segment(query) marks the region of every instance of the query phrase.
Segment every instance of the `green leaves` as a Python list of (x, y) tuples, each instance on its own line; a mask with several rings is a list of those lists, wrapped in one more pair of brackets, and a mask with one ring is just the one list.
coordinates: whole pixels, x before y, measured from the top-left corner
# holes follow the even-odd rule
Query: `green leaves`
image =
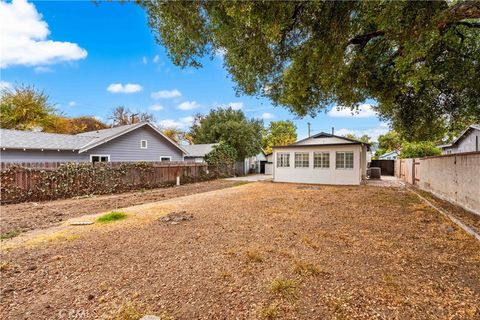
[(271, 121), (269, 126), (266, 130), (265, 135), (263, 141), (263, 147), (264, 151), (268, 154), (272, 152), (272, 146), (278, 146), (287, 145), (295, 142), (297, 139), (296, 127), (292, 121)]
[(260, 152), (262, 144), (263, 121), (254, 119), (247, 119), (242, 111), (238, 110), (218, 108), (210, 110), (209, 114), (205, 115), (197, 115), (190, 131), (193, 143), (198, 144), (223, 142), (235, 149), (238, 161), (247, 157), (252, 156)]
[(180, 66), (200, 66), (200, 59), (207, 55), (213, 56), (218, 49), (222, 49), (226, 68), (236, 83), (238, 91), (251, 95), (267, 96), (274, 104), (283, 106), (299, 116), (314, 115), (326, 109), (333, 103), (351, 108), (367, 99), (377, 99), (379, 116), (390, 121), (395, 129), (409, 140), (421, 140), (437, 138), (466, 118), (480, 121), (480, 38), (480, 3), (476, 1), (381, 1), (354, 1), (346, 2), (320, 1), (298, 2), (248, 1), (234, 2), (222, 1), (169, 2), (165, 1), (141, 2), (149, 17), (149, 24), (157, 36), (157, 41), (165, 45), (174, 63)]

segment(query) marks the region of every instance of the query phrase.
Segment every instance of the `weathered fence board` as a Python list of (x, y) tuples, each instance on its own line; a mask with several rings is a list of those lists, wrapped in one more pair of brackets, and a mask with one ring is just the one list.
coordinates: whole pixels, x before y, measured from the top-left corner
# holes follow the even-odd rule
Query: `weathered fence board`
[(224, 177), (233, 176), (234, 172), (234, 165), (228, 165), (221, 167), (210, 167), (205, 163), (185, 162), (136, 162), (132, 163), (124, 162), (94, 163), (56, 163), (1, 163), (1, 203), (15, 203), (20, 202), (50, 200), (78, 196), (115, 193), (139, 189), (144, 189), (168, 186), (175, 184), (178, 176), (181, 184)]

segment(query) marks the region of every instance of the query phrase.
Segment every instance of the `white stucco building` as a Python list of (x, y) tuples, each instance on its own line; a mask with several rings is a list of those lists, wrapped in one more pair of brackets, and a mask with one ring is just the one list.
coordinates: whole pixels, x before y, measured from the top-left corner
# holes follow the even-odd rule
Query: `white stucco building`
[(277, 146), (273, 148), (273, 178), (274, 182), (285, 182), (319, 184), (352, 185), (357, 185), (361, 183), (362, 179), (366, 177), (367, 161), (367, 152), (369, 148), (369, 144), (355, 140), (322, 132), (310, 137), (286, 146)]

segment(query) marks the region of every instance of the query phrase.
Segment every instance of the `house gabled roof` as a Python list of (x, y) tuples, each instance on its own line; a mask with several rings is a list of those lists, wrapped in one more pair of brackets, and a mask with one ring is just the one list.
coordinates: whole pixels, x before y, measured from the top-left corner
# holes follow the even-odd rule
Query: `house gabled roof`
[(83, 146), (78, 152), (81, 153), (91, 149), (125, 134), (132, 131), (144, 126), (148, 126), (151, 128), (164, 138), (170, 143), (174, 146), (181, 150), (183, 153), (187, 154), (187, 151), (180, 146), (162, 133), (158, 128), (149, 122), (142, 122), (134, 124), (127, 125), (106, 129), (101, 130), (82, 133), (76, 136), (84, 136), (95, 137), (95, 140), (93, 140), (89, 143)]
[[(274, 146), (273, 148), (298, 147), (302, 147), (323, 146), (347, 145), (356, 145), (354, 144), (366, 145), (369, 150), (371, 144), (357, 140), (331, 134), (323, 132), (319, 133), (304, 139), (302, 139), (291, 144), (283, 146)], [(343, 140), (344, 142), (321, 143), (315, 143), (301, 144), (308, 140), (318, 139), (322, 138), (335, 138)]]
[(203, 157), (207, 154), (211, 152), (214, 146), (218, 144), (214, 143), (215, 144), (205, 144), (185, 145), (181, 146), (188, 152), (188, 156), (191, 157)]
[(310, 139), (323, 138), (336, 138), (341, 139), (352, 142), (357, 143), (366, 144), (364, 145), (370, 146), (370, 143), (367, 143), (357, 140), (341, 136), (339, 136), (323, 132), (321, 132), (319, 133), (301, 140), (295, 142), (295, 143), (292, 144), (295, 145)]
[(149, 126), (170, 143), (184, 153), (188, 153), (184, 149), (167, 137), (157, 128), (149, 122), (143, 122), (135, 124), (122, 126), (113, 128), (87, 132), (75, 135), (47, 133), (41, 132), (27, 131), (0, 129), (0, 147), (10, 149), (25, 149), (48, 150), (74, 150), (80, 153), (84, 152), (143, 126)]
[(473, 130), (479, 130), (480, 132), (480, 124), (472, 124), (460, 134), (457, 138), (452, 141), (451, 145), (455, 145), (456, 144), (468, 133)]

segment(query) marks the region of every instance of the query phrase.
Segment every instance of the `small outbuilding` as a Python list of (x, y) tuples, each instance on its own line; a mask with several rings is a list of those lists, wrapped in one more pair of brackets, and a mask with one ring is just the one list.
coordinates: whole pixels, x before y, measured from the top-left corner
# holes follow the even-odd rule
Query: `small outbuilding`
[(350, 185), (359, 185), (366, 176), (367, 162), (367, 152), (371, 144), (323, 132), (310, 137), (285, 146), (275, 146), (273, 149), (273, 182), (285, 182), (319, 184)]

